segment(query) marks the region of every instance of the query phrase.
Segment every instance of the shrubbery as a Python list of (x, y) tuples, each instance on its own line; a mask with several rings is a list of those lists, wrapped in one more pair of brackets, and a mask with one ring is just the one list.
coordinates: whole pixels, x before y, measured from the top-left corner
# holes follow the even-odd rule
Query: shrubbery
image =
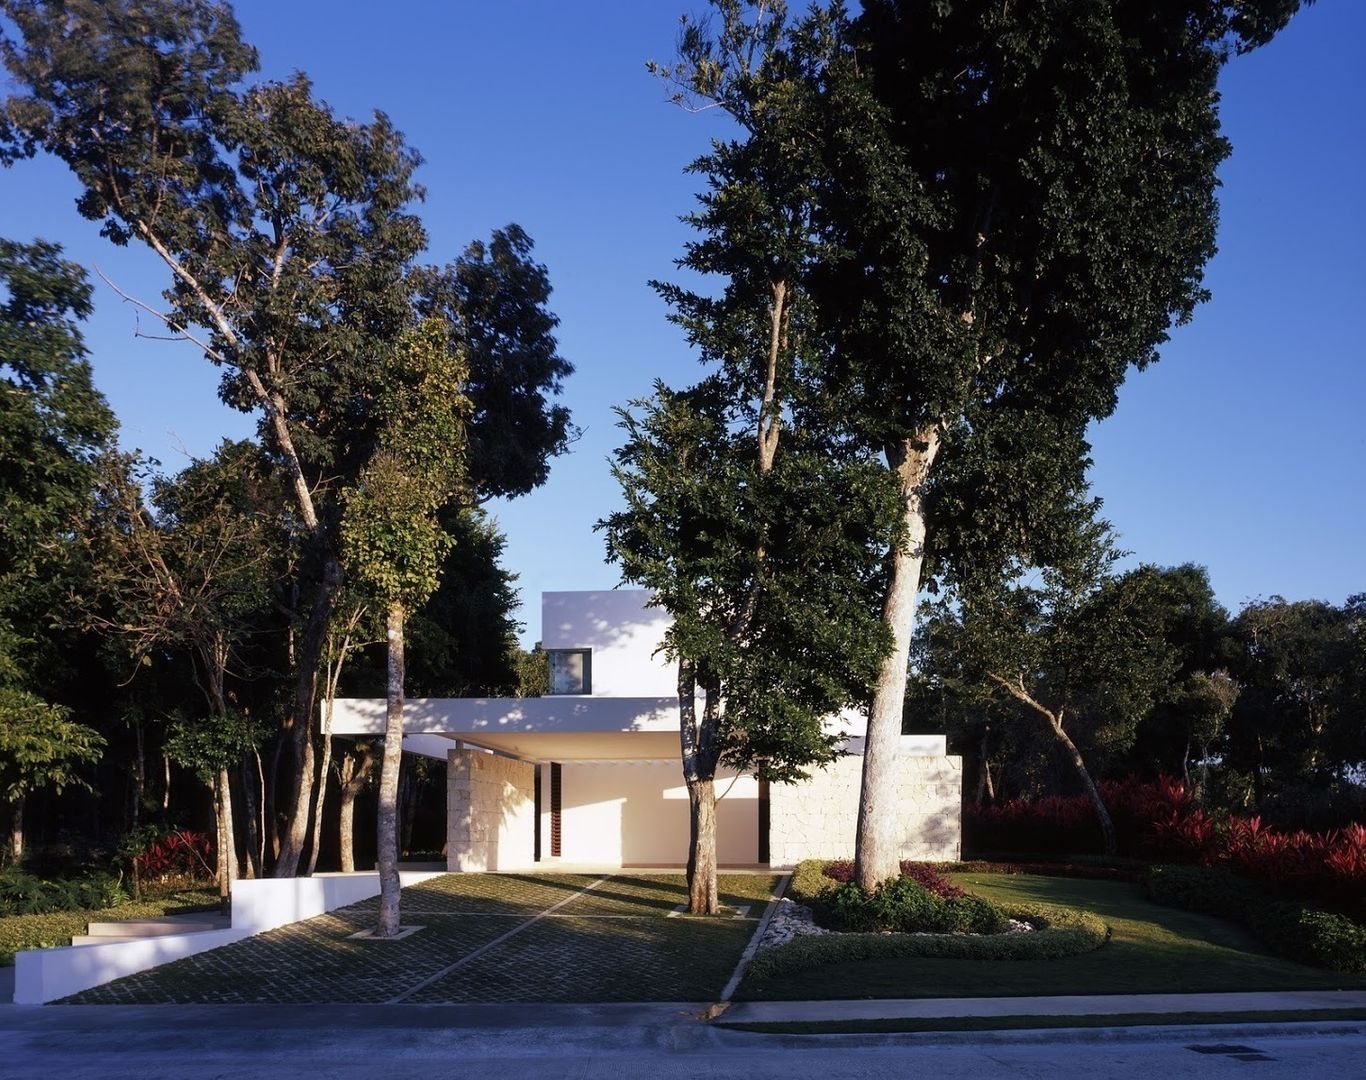
[(1354, 973), (1366, 972), (1366, 928), (1346, 917), (1299, 902), (1274, 900), (1253, 883), (1223, 867), (1154, 866), (1145, 884), (1149, 896), (1160, 903), (1241, 921), (1272, 950), (1290, 958), (1339, 971)]
[(749, 968), (750, 976), (760, 979), (778, 977), (815, 966), (874, 959), (947, 958), (998, 961), (1028, 961), (1051, 960), (1093, 951), (1109, 941), (1110, 930), (1103, 920), (1090, 913), (1036, 904), (1011, 904), (1001, 909), (1010, 917), (1028, 922), (1036, 928), (1031, 933), (986, 935), (851, 933), (803, 936), (779, 948), (758, 951)]
[[(1183, 783), (1165, 778), (1151, 783), (1132, 779), (1100, 783), (1102, 796), (1114, 820), (1120, 850), (1125, 854), (1174, 863), (1225, 867), (1265, 885), (1278, 894), (1305, 899), (1366, 923), (1366, 826), (1354, 825), (1321, 833), (1285, 832), (1265, 827), (1259, 818), (1213, 817), (1198, 806)], [(991, 807), (968, 807), (964, 817), (965, 844), (978, 851), (1060, 854), (1100, 847), (1099, 829), (1089, 799), (1079, 796), (1006, 801)]]
[(0, 917), (0, 967), (13, 964), (15, 951), (69, 945), (73, 935), (85, 933), (89, 922), (94, 916), (111, 921), (156, 917), (172, 913), (212, 910), (218, 906), (216, 893), (208, 889), (195, 890), (175, 890), (158, 898), (135, 902), (122, 903), (115, 907), (84, 910), (56, 911), (45, 914), (15, 915)]
[[(927, 863), (904, 860), (898, 864), (902, 877), (909, 878), (938, 896), (946, 899), (965, 896), (964, 891), (953, 884), (933, 865)], [(835, 860), (823, 863), (820, 871), (824, 877), (839, 883), (852, 882), (854, 874), (854, 864), (852, 860)]]
[(0, 872), (0, 916), (33, 915), (108, 907), (128, 899), (119, 879), (107, 874), (91, 874), (75, 879), (43, 880), (14, 866)]
[(848, 882), (822, 893), (812, 905), (818, 922), (832, 929), (856, 932), (892, 931), (904, 932), (999, 934), (1009, 928), (1009, 918), (1002, 909), (985, 900), (965, 895), (945, 898), (936, 894), (909, 876), (904, 875), (886, 883), (870, 895), (855, 883)]
[(901, 875), (870, 895), (852, 882), (852, 864), (844, 860), (829, 862), (810, 860), (798, 864), (787, 892), (797, 901), (811, 906), (818, 922), (832, 929), (853, 932), (871, 932), (1000, 934), (1009, 927), (1009, 918), (1003, 909), (985, 900), (967, 895), (929, 864), (903, 862)]

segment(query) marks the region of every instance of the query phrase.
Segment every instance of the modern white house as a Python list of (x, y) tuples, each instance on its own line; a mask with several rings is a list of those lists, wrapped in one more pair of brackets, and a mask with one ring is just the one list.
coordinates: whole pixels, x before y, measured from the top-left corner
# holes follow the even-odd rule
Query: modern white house
[[(549, 655), (550, 694), (536, 698), (411, 699), (405, 704), (404, 749), (448, 761), (447, 861), (450, 871), (509, 871), (568, 864), (602, 866), (680, 866), (686, 863), (689, 832), (687, 792), (681, 775), (676, 669), (656, 651), (669, 624), (666, 613), (648, 606), (649, 592), (619, 590), (602, 592), (552, 592), (542, 595), (541, 646)], [(768, 784), (734, 772), (718, 774), (718, 857), (721, 865), (791, 867), (803, 859), (849, 857), (853, 850), (866, 718), (853, 713), (830, 719), (831, 730), (844, 735), (846, 755), (795, 785)], [(903, 858), (955, 860), (960, 851), (961, 758), (947, 756), (944, 736), (902, 736), (900, 786)], [(334, 735), (381, 734), (385, 726), (385, 701), (377, 699), (337, 699), (333, 709)]]

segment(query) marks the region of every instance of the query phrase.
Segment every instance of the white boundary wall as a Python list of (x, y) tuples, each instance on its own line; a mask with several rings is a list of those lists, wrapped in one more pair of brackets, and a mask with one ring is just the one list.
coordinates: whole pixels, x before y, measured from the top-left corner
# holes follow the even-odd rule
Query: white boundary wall
[[(42, 1004), (191, 955), (205, 952), (271, 929), (313, 917), (379, 894), (380, 888), (378, 873), (318, 874), (310, 878), (238, 880), (233, 886), (232, 928), (144, 938), (134, 940), (17, 952), (14, 1004)], [(442, 875), (443, 871), (401, 871), (400, 882), (405, 887)]]

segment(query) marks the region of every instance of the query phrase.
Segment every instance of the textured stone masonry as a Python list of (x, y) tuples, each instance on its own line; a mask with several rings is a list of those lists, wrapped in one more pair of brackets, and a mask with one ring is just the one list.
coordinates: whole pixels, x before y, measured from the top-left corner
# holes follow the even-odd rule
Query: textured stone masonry
[[(863, 760), (860, 756), (842, 757), (823, 770), (815, 770), (809, 780), (793, 785), (773, 785), (770, 789), (770, 866), (791, 867), (808, 858), (851, 858), (854, 848)], [(960, 757), (903, 754), (899, 770), (898, 797), (901, 810), (901, 858), (939, 862), (959, 859), (960, 847), (962, 770)]]
[(523, 869), (534, 864), (534, 765), (498, 755), (456, 748), (448, 753), (448, 869), (453, 872)]

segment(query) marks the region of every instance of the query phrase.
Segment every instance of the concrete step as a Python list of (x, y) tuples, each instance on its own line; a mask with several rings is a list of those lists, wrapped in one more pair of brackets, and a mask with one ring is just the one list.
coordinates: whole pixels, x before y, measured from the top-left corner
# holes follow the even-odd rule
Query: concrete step
[(91, 922), (84, 937), (99, 939), (117, 938), (122, 939), (132, 939), (228, 928), (230, 921), (227, 917), (209, 913), (199, 915), (112, 922)]

